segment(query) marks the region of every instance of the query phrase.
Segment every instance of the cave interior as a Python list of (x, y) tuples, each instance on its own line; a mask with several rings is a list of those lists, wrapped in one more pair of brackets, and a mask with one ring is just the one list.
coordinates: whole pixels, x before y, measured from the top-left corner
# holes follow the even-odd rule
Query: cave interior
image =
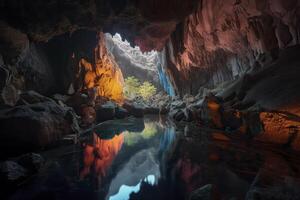
[(2, 186), (0, 198), (13, 200), (17, 199), (76, 200), (88, 199), (127, 200), (145, 200), (149, 199), (166, 200), (222, 200), (226, 199), (267, 200), (300, 200), (300, 0), (47, 0), (0, 0), (0, 182)]

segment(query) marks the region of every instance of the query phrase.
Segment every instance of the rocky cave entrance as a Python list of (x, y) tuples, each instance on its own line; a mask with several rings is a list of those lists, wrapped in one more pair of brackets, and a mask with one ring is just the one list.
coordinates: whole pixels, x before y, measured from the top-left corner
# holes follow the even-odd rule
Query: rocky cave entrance
[(162, 58), (162, 53), (157, 51), (144, 52), (137, 46), (132, 47), (126, 39), (122, 39), (122, 36), (117, 33), (115, 35), (105, 34), (106, 46), (108, 51), (113, 57), (113, 58), (118, 65), (122, 72), (124, 80), (124, 88), (123, 92), (126, 99), (136, 101), (140, 100), (144, 100), (144, 103), (148, 103), (153, 102), (155, 98), (159, 98), (164, 95), (175, 96), (175, 93), (172, 84), (170, 83), (168, 75), (163, 71), (162, 64), (164, 62)]

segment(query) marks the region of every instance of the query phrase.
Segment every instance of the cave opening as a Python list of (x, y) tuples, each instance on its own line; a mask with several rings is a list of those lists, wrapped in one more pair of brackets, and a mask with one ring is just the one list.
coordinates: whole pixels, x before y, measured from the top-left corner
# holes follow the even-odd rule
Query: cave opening
[[(175, 93), (172, 84), (169, 80), (168, 75), (164, 72), (162, 64), (164, 62), (162, 59), (162, 53), (154, 50), (147, 52), (142, 52), (140, 47), (136, 46), (132, 47), (126, 39), (122, 39), (122, 36), (117, 33), (115, 35), (105, 34), (106, 46), (109, 52), (113, 55), (114, 59), (118, 65), (122, 72), (124, 80), (124, 94), (128, 99), (132, 99), (135, 97), (139, 97), (148, 100), (155, 95), (159, 93), (162, 95), (165, 93), (170, 96), (175, 96)], [(142, 90), (141, 94), (137, 94), (137, 90)]]
[(159, 200), (238, 199), (254, 200), (259, 199), (300, 199), (300, 67), (300, 0), (221, 0), (93, 0), (89, 1), (77, 0), (0, 0), (0, 171), (0, 199), (95, 200), (142, 200), (155, 199)]

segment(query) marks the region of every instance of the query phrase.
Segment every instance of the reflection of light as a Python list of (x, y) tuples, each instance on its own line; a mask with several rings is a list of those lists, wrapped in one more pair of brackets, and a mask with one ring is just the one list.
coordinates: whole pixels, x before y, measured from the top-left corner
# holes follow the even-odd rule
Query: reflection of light
[(160, 150), (163, 151), (167, 150), (173, 142), (175, 138), (175, 128), (173, 127), (170, 127), (166, 128), (164, 133), (161, 138), (160, 143)]
[(93, 138), (94, 144), (92, 145), (88, 145), (85, 147), (84, 154), (84, 167), (81, 171), (80, 175), (81, 179), (85, 178), (90, 172), (91, 168), (95, 168), (94, 169), (96, 173), (99, 177), (103, 177), (106, 175), (106, 171), (110, 166), (123, 145), (124, 138), (123, 134), (119, 135), (117, 135), (113, 138), (109, 140), (104, 140), (99, 138), (97, 134), (93, 134)]
[(141, 132), (127, 132), (129, 131), (124, 132), (125, 139), (124, 143), (127, 145), (131, 146), (136, 144), (142, 140), (143, 139), (145, 140), (150, 139), (157, 135), (158, 131), (157, 129), (157, 125), (155, 123), (149, 122), (144, 122), (144, 126), (145, 126), (144, 130)]
[(140, 189), (142, 181), (143, 181), (153, 186), (155, 183), (155, 176), (153, 175), (148, 175), (148, 176), (139, 182), (136, 186), (132, 186), (122, 185), (120, 188), (118, 193), (117, 194), (110, 197), (109, 200), (128, 200), (131, 193), (136, 193), (140, 191)]

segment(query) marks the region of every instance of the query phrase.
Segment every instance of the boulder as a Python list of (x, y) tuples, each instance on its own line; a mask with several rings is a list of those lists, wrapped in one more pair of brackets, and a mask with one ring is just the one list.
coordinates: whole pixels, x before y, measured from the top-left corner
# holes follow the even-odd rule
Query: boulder
[(186, 103), (180, 100), (176, 100), (172, 102), (171, 101), (170, 108), (170, 109), (174, 110), (172, 109), (178, 109), (185, 108), (186, 107)]
[(66, 105), (67, 105), (75, 109), (75, 110), (79, 115), (81, 107), (83, 105), (88, 105), (89, 103), (89, 99), (87, 95), (79, 93), (77, 93), (72, 96), (66, 101)]
[(27, 104), (31, 104), (43, 102), (47, 101), (52, 102), (54, 102), (54, 100), (50, 98), (44, 96), (34, 91), (30, 90), (31, 91), (27, 91), (20, 94), (20, 99), (18, 103), (20, 105)]
[(70, 96), (58, 94), (55, 94), (51, 97), (57, 102), (61, 102), (66, 103), (67, 101), (70, 97)]
[(17, 163), (18, 162), (12, 161), (5, 161), (1, 163), (0, 164), (0, 179), (2, 184), (5, 184), (5, 186), (7, 186), (6, 184), (11, 184), (15, 183), (23, 179), (27, 176), (27, 170), (22, 166)]
[(124, 107), (130, 114), (131, 115), (135, 116), (136, 117), (142, 117), (144, 116), (144, 112), (145, 108), (143, 105), (139, 104), (137, 104), (129, 102), (125, 102), (123, 105), (123, 109)]
[(276, 111), (268, 112), (264, 111), (256, 114), (255, 119), (257, 122), (257, 133), (255, 139), (266, 142), (280, 145), (299, 151), (300, 149), (300, 118), (297, 116), (289, 113)]
[(23, 167), (27, 169), (29, 173), (34, 173), (38, 172), (38, 171), (43, 165), (45, 161), (43, 157), (39, 154), (33, 153), (29, 153), (21, 156), (17, 159), (17, 163), (21, 165)]
[(82, 107), (81, 105), (80, 114), (83, 125), (90, 125), (95, 122), (96, 118), (96, 113), (95, 109), (91, 106), (83, 105)]
[(110, 101), (102, 105), (97, 107), (96, 110), (96, 121), (98, 122), (102, 122), (107, 120), (111, 120), (114, 119), (115, 115), (116, 115), (116, 111), (117, 105), (114, 103)]
[[(78, 131), (77, 120), (71, 108), (62, 107), (53, 101), (48, 101), (37, 103), (17, 106), (13, 108), (4, 109), (0, 111), (0, 127), (1, 131), (0, 138), (1, 155), (7, 156), (7, 154), (12, 154), (12, 155), (45, 147), (56, 143), (65, 135), (75, 133)], [(7, 149), (11, 149), (8, 153)]]
[(173, 109), (175, 110), (172, 110), (169, 112), (169, 116), (173, 119), (177, 121), (180, 121), (184, 119), (185, 117), (185, 115), (182, 109)]
[(129, 112), (125, 109), (121, 107), (118, 106), (116, 109), (116, 116), (115, 114), (116, 118), (121, 119), (125, 118), (129, 116)]

